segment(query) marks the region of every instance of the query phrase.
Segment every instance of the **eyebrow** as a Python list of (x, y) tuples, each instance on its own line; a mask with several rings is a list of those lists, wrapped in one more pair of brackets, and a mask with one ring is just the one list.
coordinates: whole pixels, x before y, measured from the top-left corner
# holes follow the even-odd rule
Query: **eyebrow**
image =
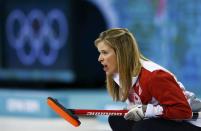
[(107, 52), (107, 50), (103, 49), (98, 52)]

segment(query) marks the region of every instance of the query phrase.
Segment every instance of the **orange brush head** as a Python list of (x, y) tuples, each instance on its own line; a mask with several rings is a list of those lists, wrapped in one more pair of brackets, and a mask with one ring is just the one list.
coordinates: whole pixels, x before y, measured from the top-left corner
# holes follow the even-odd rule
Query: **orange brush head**
[(50, 107), (61, 117), (63, 118), (74, 126), (77, 127), (82, 123), (78, 120), (78, 118), (75, 114), (74, 115), (72, 111), (67, 109), (64, 107), (59, 103), (58, 102), (58, 101), (50, 97), (47, 98), (47, 103), (49, 106)]

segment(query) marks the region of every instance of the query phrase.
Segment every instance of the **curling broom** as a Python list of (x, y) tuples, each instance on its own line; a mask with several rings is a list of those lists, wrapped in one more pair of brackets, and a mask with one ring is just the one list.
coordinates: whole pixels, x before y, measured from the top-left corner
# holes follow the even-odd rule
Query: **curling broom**
[[(71, 124), (76, 127), (77, 127), (82, 123), (79, 120), (78, 115), (86, 115), (91, 116), (106, 115), (119, 116), (123, 116), (129, 111), (127, 110), (99, 110), (83, 109), (68, 109), (66, 108), (62, 105), (55, 99), (51, 97), (48, 97), (47, 99), (47, 103), (59, 116), (63, 118)], [(193, 112), (192, 115), (192, 119), (201, 119), (201, 112)]]

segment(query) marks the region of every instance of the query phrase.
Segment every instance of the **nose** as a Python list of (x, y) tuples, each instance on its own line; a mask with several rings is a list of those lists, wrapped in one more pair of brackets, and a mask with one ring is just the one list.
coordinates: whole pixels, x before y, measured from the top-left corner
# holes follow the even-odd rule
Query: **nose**
[(103, 58), (101, 54), (100, 54), (98, 58), (98, 61), (101, 62), (103, 61)]

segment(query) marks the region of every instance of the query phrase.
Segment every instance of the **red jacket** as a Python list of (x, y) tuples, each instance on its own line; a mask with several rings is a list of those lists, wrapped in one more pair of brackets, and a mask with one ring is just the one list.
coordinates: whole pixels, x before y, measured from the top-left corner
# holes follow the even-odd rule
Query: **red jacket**
[(150, 117), (154, 117), (159, 116), (168, 119), (190, 119), (192, 116), (192, 111), (190, 106), (181, 88), (174, 75), (162, 67), (150, 61), (142, 61), (143, 66), (140, 73), (138, 77), (134, 83), (132, 90), (131, 90), (129, 95), (129, 99), (128, 99), (130, 104), (141, 104), (148, 105), (147, 108), (145, 115), (146, 116)]

